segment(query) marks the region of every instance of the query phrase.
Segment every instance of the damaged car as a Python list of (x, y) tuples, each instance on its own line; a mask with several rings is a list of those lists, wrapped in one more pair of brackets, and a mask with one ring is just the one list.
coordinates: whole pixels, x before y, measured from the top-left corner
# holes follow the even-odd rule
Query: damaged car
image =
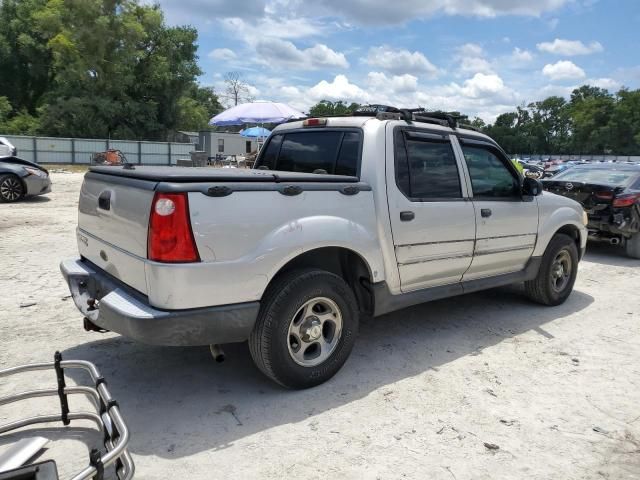
[(640, 259), (640, 164), (612, 164), (598, 164), (578, 165), (550, 179), (543, 180), (544, 189), (580, 202), (588, 215), (588, 224), (589, 238), (603, 240), (615, 245), (624, 244), (628, 257)]
[(15, 202), (23, 198), (38, 195), (46, 194), (51, 192), (51, 180), (48, 172), (44, 167), (32, 162), (12, 156), (0, 157), (0, 203), (5, 202)]

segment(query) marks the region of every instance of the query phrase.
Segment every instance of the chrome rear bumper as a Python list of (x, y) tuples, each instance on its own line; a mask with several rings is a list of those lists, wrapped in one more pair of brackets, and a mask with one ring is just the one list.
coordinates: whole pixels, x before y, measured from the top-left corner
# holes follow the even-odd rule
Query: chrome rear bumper
[(73, 259), (64, 261), (60, 265), (61, 271), (69, 286), (71, 294), (76, 305), (86, 318), (99, 327), (148, 344), (174, 346), (189, 346), (219, 344), (243, 341), (247, 340), (256, 320), (260, 304), (255, 302), (180, 310), (159, 310), (149, 305), (147, 297), (129, 287), (86, 260)]

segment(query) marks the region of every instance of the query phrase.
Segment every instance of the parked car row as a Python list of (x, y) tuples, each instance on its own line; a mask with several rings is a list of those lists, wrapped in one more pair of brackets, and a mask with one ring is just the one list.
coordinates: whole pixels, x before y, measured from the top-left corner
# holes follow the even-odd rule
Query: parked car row
[(623, 165), (634, 164), (629, 162), (601, 161), (577, 160), (546, 159), (538, 160), (533, 160), (528, 157), (522, 159), (516, 158), (513, 160), (522, 165), (525, 176), (538, 179), (553, 177), (576, 165), (584, 165), (619, 164)]

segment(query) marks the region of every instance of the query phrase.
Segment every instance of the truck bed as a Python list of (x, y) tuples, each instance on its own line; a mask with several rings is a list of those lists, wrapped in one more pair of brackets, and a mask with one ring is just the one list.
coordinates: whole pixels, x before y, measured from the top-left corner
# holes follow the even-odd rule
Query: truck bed
[[(376, 229), (375, 209), (371, 187), (354, 176), (347, 176), (261, 170), (136, 166), (132, 168), (102, 166), (89, 168), (80, 193), (78, 228), (78, 247), (82, 258), (145, 296), (153, 308), (173, 310), (239, 303), (259, 299), (269, 280), (288, 259), (301, 253), (300, 244), (333, 245), (335, 235), (369, 251), (378, 249), (377, 239), (369, 234)], [(188, 197), (188, 211), (200, 261), (192, 263), (161, 263), (148, 259), (148, 227), (154, 196), (161, 192), (185, 192)]]

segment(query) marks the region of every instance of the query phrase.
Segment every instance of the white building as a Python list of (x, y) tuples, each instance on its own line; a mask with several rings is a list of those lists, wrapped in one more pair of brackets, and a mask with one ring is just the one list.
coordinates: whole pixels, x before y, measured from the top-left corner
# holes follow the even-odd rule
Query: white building
[(200, 131), (199, 135), (198, 150), (206, 151), (209, 158), (212, 159), (219, 155), (226, 157), (231, 155), (244, 156), (257, 150), (258, 146), (257, 139), (243, 137), (238, 133), (226, 133), (211, 131)]

